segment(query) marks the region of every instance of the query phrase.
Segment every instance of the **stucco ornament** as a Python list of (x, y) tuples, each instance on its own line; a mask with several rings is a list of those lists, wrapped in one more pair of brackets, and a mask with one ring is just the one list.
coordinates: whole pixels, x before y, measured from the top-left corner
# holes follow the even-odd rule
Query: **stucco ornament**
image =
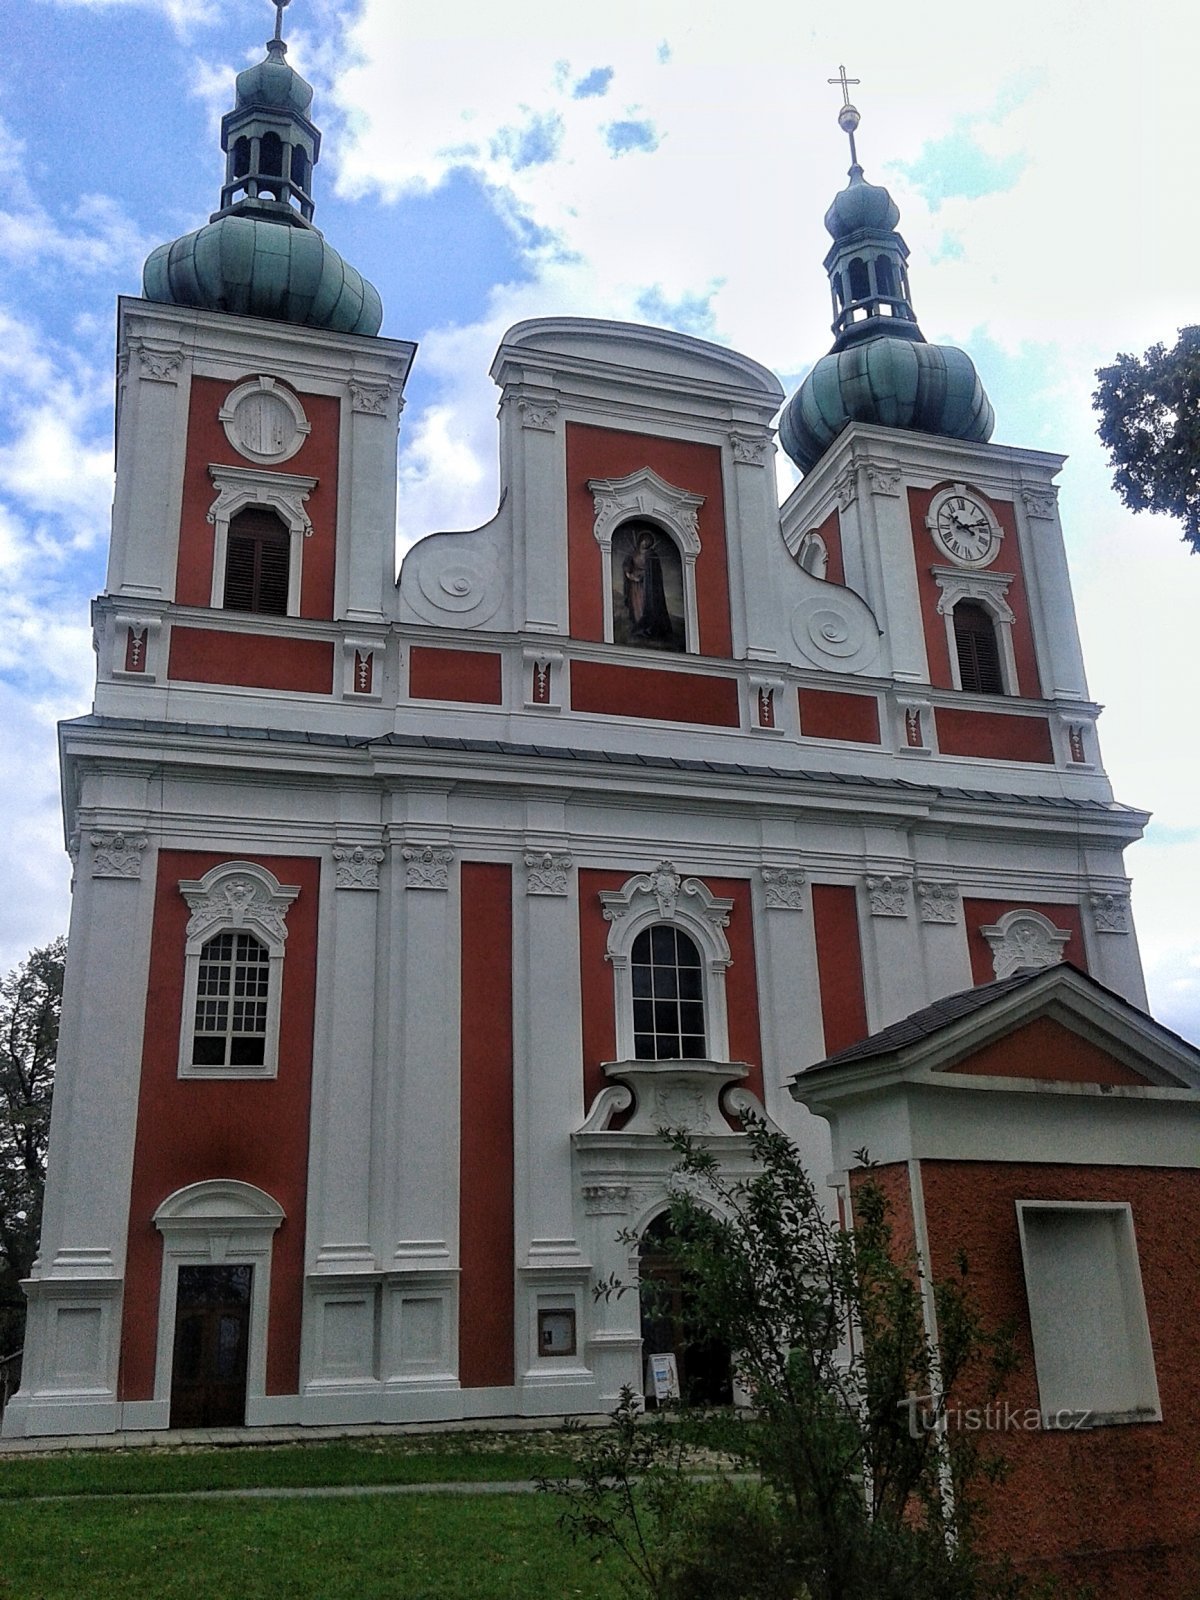
[(868, 875), (865, 880), (871, 916), (905, 918), (909, 913), (911, 886), (907, 879), (900, 877)]
[(1044, 914), (1030, 909), (1008, 911), (995, 925), (983, 927), (979, 930), (992, 949), (995, 979), (1004, 979), (1018, 972), (1036, 970), (1056, 964), (1063, 959), (1063, 951), (1070, 939), (1070, 931), (1057, 928)]
[(765, 889), (767, 908), (800, 911), (805, 908), (805, 874), (801, 869), (781, 867), (764, 866), (761, 874)]
[(525, 853), (524, 862), (527, 870), (526, 889), (528, 895), (555, 896), (567, 896), (572, 857), (566, 852), (531, 852)]
[(106, 833), (97, 832), (90, 835), (92, 850), (92, 877), (135, 879), (140, 877), (143, 852), (148, 848), (149, 840), (143, 835), (128, 835), (120, 832)]
[(449, 887), (449, 872), (454, 856), (451, 850), (430, 845), (413, 845), (404, 847), (402, 854), (405, 864), (406, 888), (410, 890), (425, 890), (446, 891)]
[(299, 886), (283, 886), (267, 869), (250, 862), (236, 861), (214, 867), (199, 880), (182, 880), (178, 886), (192, 914), (187, 925), (186, 935), (189, 947), (201, 945), (213, 931), (244, 930), (260, 934), (270, 946), (281, 948), (287, 937), (286, 914), (300, 892)]
[(820, 585), (820, 590), (802, 599), (792, 612), (791, 632), (799, 651), (807, 662), (845, 672), (867, 671), (878, 657), (880, 633), (874, 617), (864, 602), (849, 590), (812, 578), (811, 583)]
[(920, 880), (915, 884), (921, 922), (939, 924), (953, 924), (957, 922), (960, 892), (955, 883)]
[(379, 871), (385, 856), (383, 850), (359, 845), (352, 847), (335, 846), (333, 853), (335, 865), (335, 882), (337, 888), (376, 891), (380, 888)]
[(1091, 894), (1089, 898), (1094, 924), (1098, 933), (1128, 934), (1130, 930), (1129, 909), (1129, 897), (1127, 893), (1097, 892)]

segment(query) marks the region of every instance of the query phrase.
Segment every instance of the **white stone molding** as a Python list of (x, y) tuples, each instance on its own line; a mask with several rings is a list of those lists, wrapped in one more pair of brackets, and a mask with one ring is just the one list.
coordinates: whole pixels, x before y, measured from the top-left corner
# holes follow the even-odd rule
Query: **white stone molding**
[(765, 900), (767, 908), (802, 912), (806, 907), (806, 874), (802, 869), (777, 866), (765, 866), (760, 870), (765, 889)]
[(563, 704), (565, 658), (561, 650), (526, 645), (523, 652), (524, 707), (545, 712), (560, 712)]
[(649, 467), (643, 467), (621, 479), (589, 480), (595, 507), (594, 535), (602, 553), (605, 641), (613, 643), (612, 540), (617, 527), (628, 520), (645, 518), (662, 528), (675, 542), (682, 559), (685, 617), (685, 640), (687, 652), (695, 652), (699, 646), (695, 568), (701, 548), (697, 518), (706, 498), (668, 483)]
[(843, 469), (833, 486), (839, 509), (844, 512), (854, 503), (858, 495), (858, 473), (856, 465), (851, 464)]
[(568, 894), (570, 872), (573, 862), (568, 852), (532, 851), (525, 852), (524, 861), (526, 869), (526, 894), (562, 897)]
[(992, 950), (994, 975), (999, 981), (1021, 971), (1032, 971), (1057, 964), (1062, 958), (1062, 953), (1070, 938), (1070, 931), (1057, 928), (1044, 914), (1031, 909), (1019, 909), (1005, 913), (995, 925), (982, 927), (980, 931)]
[(230, 392), (218, 413), (228, 442), (243, 458), (258, 464), (282, 464), (298, 452), (311, 432), (311, 425), (297, 396), (273, 377), (260, 376), (237, 386)]
[(231, 519), (240, 511), (250, 506), (265, 506), (277, 512), (288, 528), (290, 536), (287, 616), (298, 616), (300, 607), (303, 540), (313, 532), (305, 507), (308, 496), (317, 485), (318, 479), (254, 468), (239, 468), (212, 464), (208, 470), (217, 495), (207, 514), (207, 521), (215, 527), (211, 606), (223, 608), (228, 532)]
[(833, 584), (822, 584), (820, 592), (811, 593), (796, 606), (791, 617), (792, 637), (805, 660), (817, 666), (836, 671), (854, 673), (867, 671), (878, 657), (880, 634), (878, 624), (868, 606), (852, 591)]
[(915, 884), (920, 920), (925, 923), (940, 924), (955, 924), (959, 921), (960, 889), (956, 883), (921, 879)]
[(454, 851), (429, 844), (414, 844), (403, 847), (402, 854), (405, 865), (405, 889), (412, 890), (448, 891), (450, 869), (454, 859)]
[(517, 402), (522, 428), (553, 433), (556, 428), (558, 405), (555, 400), (539, 400), (528, 397), (520, 397)]
[(253, 1421), (253, 1405), (265, 1397), (272, 1251), (274, 1235), (285, 1219), (284, 1209), (265, 1191), (235, 1179), (213, 1179), (192, 1184), (174, 1192), (155, 1211), (153, 1221), (163, 1239), (154, 1398), (165, 1410), (170, 1401), (179, 1271), (182, 1266), (252, 1266), (246, 1391), (248, 1420)]
[(360, 845), (336, 845), (333, 850), (335, 868), (335, 884), (337, 889), (378, 891), (380, 886), (380, 867), (385, 858), (383, 849)]
[(418, 542), (404, 558), (405, 594), (421, 619), (440, 625), (461, 628), (479, 628), (488, 622), (504, 604), (507, 594), (506, 581), (490, 529), (484, 528), (469, 533), (433, 536)]
[(870, 492), (873, 495), (898, 498), (902, 491), (902, 471), (898, 462), (868, 458), (864, 463)]
[(909, 915), (911, 884), (907, 878), (888, 875), (872, 875), (865, 876), (864, 882), (867, 893), (870, 913), (873, 917), (905, 918)]
[(378, 383), (352, 379), (349, 384), (352, 409), (356, 413), (379, 416), (386, 416), (393, 387), (386, 383)]
[(632, 1197), (632, 1185), (621, 1183), (594, 1182), (582, 1184), (585, 1214), (592, 1216), (628, 1216)]
[(1114, 934), (1127, 934), (1131, 931), (1129, 914), (1130, 908), (1130, 895), (1126, 892), (1097, 891), (1089, 895), (1093, 924), (1097, 933)]
[[(182, 1078), (274, 1077), (278, 1069), (278, 1044), (287, 913), (300, 892), (299, 886), (283, 886), (269, 869), (248, 861), (236, 860), (215, 866), (199, 880), (180, 880), (179, 888), (191, 913), (186, 929), (184, 994), (180, 1024), (179, 1074)], [(192, 1063), (201, 951), (210, 938), (227, 931), (249, 933), (261, 941), (268, 951), (268, 992), (263, 1064), (209, 1066)]]
[(1027, 515), (1030, 519), (1051, 520), (1055, 518), (1057, 510), (1058, 490), (1054, 485), (1042, 485), (1036, 486), (1026, 485), (1021, 487), (1021, 497)]
[(603, 1064), (606, 1077), (630, 1086), (635, 1102), (632, 1115), (620, 1132), (631, 1135), (654, 1135), (664, 1128), (683, 1130), (695, 1136), (728, 1136), (734, 1131), (722, 1113), (721, 1103), (725, 1089), (748, 1076), (748, 1064), (714, 1059), (656, 1061), (627, 1059)]
[(783, 695), (786, 685), (782, 678), (751, 674), (748, 681), (751, 700), (751, 730), (758, 733), (781, 734), (785, 732), (781, 719)]
[(110, 670), (114, 677), (136, 680), (155, 681), (158, 674), (158, 647), (162, 626), (162, 617), (155, 615), (118, 612), (112, 618), (111, 631)]
[(581, 1134), (590, 1134), (608, 1131), (614, 1119), (632, 1107), (634, 1099), (632, 1090), (625, 1085), (618, 1083), (609, 1083), (599, 1091), (588, 1110), (584, 1121), (577, 1132)]
[(616, 1005), (616, 1043), (618, 1056), (625, 1061), (635, 1057), (631, 971), (631, 949), (640, 932), (656, 923), (670, 923), (688, 934), (701, 954), (708, 1058), (713, 1061), (727, 1061), (729, 1048), (725, 977), (731, 958), (724, 932), (734, 901), (715, 897), (698, 878), (682, 878), (671, 862), (664, 860), (651, 872), (632, 876), (620, 890), (600, 893), (604, 917), (611, 925), (606, 955), (613, 967)]
[(346, 635), (342, 642), (343, 680), (343, 695), (345, 699), (378, 701), (382, 698), (384, 646), (380, 640)]
[(795, 551), (795, 559), (801, 568), (812, 576), (823, 581), (827, 578), (829, 558), (828, 546), (822, 536), (814, 529), (810, 529), (802, 537)]
[(734, 464), (764, 467), (769, 459), (769, 439), (765, 436), (740, 433), (735, 432), (730, 436)]
[(934, 716), (932, 702), (920, 696), (902, 695), (896, 698), (897, 720), (897, 749), (907, 754), (929, 756), (932, 752), (932, 741), (931, 736), (934, 725)]
[(1094, 770), (1096, 763), (1088, 756), (1089, 738), (1094, 736), (1092, 722), (1064, 712), (1059, 712), (1058, 721), (1064, 754), (1068, 765), (1085, 770)]
[(142, 857), (150, 842), (145, 835), (133, 835), (120, 832), (94, 832), (89, 836), (92, 849), (91, 876), (99, 878), (139, 879), (141, 875)]
[(1005, 693), (1012, 696), (1019, 692), (1012, 633), (1015, 616), (1007, 601), (1008, 590), (1013, 580), (1013, 574), (934, 565), (931, 570), (940, 592), (937, 610), (944, 617), (948, 651), (954, 688), (962, 688), (953, 616), (955, 606), (962, 600), (972, 600), (982, 605), (992, 616), (996, 632)]
[(145, 381), (178, 384), (184, 364), (184, 352), (181, 344), (162, 342), (151, 343), (143, 340), (130, 340), (130, 351), (137, 356), (138, 375)]

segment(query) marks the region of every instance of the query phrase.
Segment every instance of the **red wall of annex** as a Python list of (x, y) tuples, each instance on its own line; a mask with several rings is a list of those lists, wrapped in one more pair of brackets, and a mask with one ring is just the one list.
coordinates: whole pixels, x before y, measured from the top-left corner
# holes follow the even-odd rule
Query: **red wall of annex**
[(1062, 953), (1062, 959), (1084, 972), (1088, 971), (1080, 910), (1077, 905), (1033, 902), (987, 900), (963, 898), (964, 922), (967, 934), (973, 981), (976, 985), (993, 982), (995, 978), (991, 947), (980, 931), (982, 927), (995, 925), (1003, 914), (1020, 909), (1034, 910), (1044, 916), (1058, 929), (1069, 932), (1071, 936)]
[(868, 1026), (856, 894), (853, 886), (812, 884), (813, 917), (826, 1054), (831, 1055), (867, 1037)]
[[(945, 481), (928, 489), (908, 488), (908, 502), (931, 683), (939, 688), (953, 688), (945, 617), (936, 610), (942, 593), (932, 573), (933, 565), (949, 566), (949, 558), (939, 550), (925, 524), (934, 495), (951, 486)], [(993, 566), (995, 570), (1013, 574), (1006, 598), (1015, 618), (1011, 628), (1020, 695), (1037, 699), (1042, 694), (1036, 659), (1014, 509), (1011, 502), (986, 498), (1005, 535)]]
[(1195, 1465), (1200, 1447), (1200, 1365), (1195, 1360), (1194, 1295), (1181, 1289), (1200, 1282), (1200, 1172), (1193, 1170), (1026, 1164), (923, 1162), (921, 1166), (933, 1275), (952, 1275), (958, 1251), (965, 1251), (975, 1295), (988, 1324), (1014, 1320), (1020, 1364), (1002, 1396), (1016, 1412), (1035, 1412), (1039, 1401), (1015, 1206), (1018, 1200), (1115, 1201), (1131, 1204), (1162, 1409), (1162, 1421), (1071, 1431), (1013, 1428), (990, 1431), (982, 1442), (1008, 1462), (1007, 1478), (989, 1491), (984, 1537), (994, 1548), (1012, 1553), (1022, 1567), (1048, 1568), (1115, 1600), (1174, 1600), (1200, 1591), (1200, 1498), (1195, 1491)]
[(413, 646), (410, 651), (409, 678), (409, 698), (498, 705), (502, 702), (502, 660), (498, 653)]
[(514, 1382), (514, 1293), (513, 990), (512, 875), (508, 864), (462, 863), (461, 904), (471, 912), (463, 915), (461, 929), (461, 1067), (459, 1374), (462, 1387), (507, 1387)]
[(805, 737), (874, 744), (880, 744), (878, 701), (874, 696), (801, 687), (798, 691), (801, 735)]
[(333, 644), (327, 641), (280, 637), (257, 633), (181, 627), (177, 625), (171, 629), (168, 676), (172, 681), (229, 685), (328, 695), (333, 689)]
[(693, 673), (575, 660), (571, 668), (571, 709), (607, 715), (737, 728), (741, 720), (737, 684), (733, 679)]
[[(599, 894), (619, 890), (633, 873), (580, 868), (578, 879), (580, 914), (581, 1020), (585, 1108), (590, 1107), (596, 1096), (608, 1083), (600, 1065), (616, 1059), (616, 1023), (613, 968), (605, 956), (611, 925), (605, 920)], [(731, 1060), (749, 1063), (751, 1070), (743, 1085), (761, 1099), (763, 1095), (762, 1051), (758, 1009), (758, 990), (750, 884), (744, 880), (701, 877), (714, 896), (734, 900), (725, 934), (730, 948), (731, 964), (726, 973), (726, 996)]]
[(648, 466), (672, 485), (705, 496), (697, 521), (702, 548), (696, 566), (699, 654), (728, 657), (732, 654), (724, 500), (720, 450), (717, 446), (568, 422), (566, 432), (569, 605), (572, 637), (603, 642), (606, 584), (601, 550), (594, 537), (595, 505), (589, 480), (619, 478)]
[(1123, 1063), (1106, 1051), (1050, 1017), (1038, 1017), (953, 1065), (953, 1072), (1063, 1082), (1137, 1086), (1146, 1087), (1151, 1081)]
[(153, 1399), (162, 1242), (151, 1216), (164, 1199), (184, 1185), (216, 1178), (232, 1178), (260, 1187), (280, 1204), (286, 1216), (274, 1237), (267, 1354), (267, 1394), (293, 1394), (298, 1392), (320, 863), (312, 858), (251, 857), (284, 884), (301, 888), (287, 915), (288, 937), (283, 972), (278, 1076), (273, 1079), (180, 1080), (178, 1067), (188, 908), (178, 886), (237, 856), (163, 850), (159, 858), (132, 1183), (119, 1392), (123, 1400)]
[[(258, 375), (252, 371), (235, 380), (194, 377), (191, 385), (175, 600), (179, 605), (211, 606), (215, 532), (206, 519), (217, 493), (207, 470), (210, 464), (246, 468), (251, 465), (229, 443), (218, 415), (229, 393), (241, 383)], [(296, 391), (312, 429), (297, 453), (279, 467), (280, 472), (318, 479), (305, 505), (313, 527), (311, 537), (304, 538), (300, 616), (322, 620), (332, 619), (333, 609), (340, 416), (340, 402), (336, 397)]]

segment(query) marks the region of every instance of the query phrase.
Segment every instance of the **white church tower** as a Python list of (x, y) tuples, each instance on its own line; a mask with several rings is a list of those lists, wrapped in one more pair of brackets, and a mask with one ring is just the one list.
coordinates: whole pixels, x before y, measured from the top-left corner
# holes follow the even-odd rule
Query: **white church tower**
[[(785, 397), (772, 373), (740, 353), (664, 330), (566, 317), (519, 323), (497, 350), (502, 497), (483, 529), (425, 537), (395, 574), (395, 430), (414, 345), (382, 336), (379, 298), (313, 226), (312, 179), (321, 140), (279, 30), (222, 125), (226, 177), (212, 221), (147, 261), (144, 296), (119, 302), (117, 486), (108, 582), (94, 609), (98, 670), (94, 712), (62, 727), (66, 832), (77, 868), (41, 1254), (30, 1281), (26, 1368), (4, 1432), (21, 1436), (212, 1424), (357, 1423), (601, 1411), (642, 1375), (643, 1334), (661, 1347), (678, 1329), (644, 1326), (634, 1297), (596, 1304), (592, 1284), (630, 1266), (622, 1229), (649, 1229), (648, 1273), (671, 1164), (656, 1129), (686, 1124), (738, 1164), (738, 1108), (759, 1107), (798, 1142), (819, 1182), (831, 1168), (828, 1129), (787, 1094), (792, 1075), (935, 1000), (1064, 957), (1140, 1007), (1145, 999), (1120, 855), (1146, 818), (1112, 801), (1082, 667), (1054, 488), (1062, 457), (990, 443), (992, 412), (967, 356), (925, 343), (914, 316), (895, 204), (857, 165), (828, 213), (835, 343), (784, 410), (779, 435), (805, 478), (779, 509), (771, 422)], [(686, 1384), (712, 1399), (729, 1394), (728, 1359), (680, 1350)]]

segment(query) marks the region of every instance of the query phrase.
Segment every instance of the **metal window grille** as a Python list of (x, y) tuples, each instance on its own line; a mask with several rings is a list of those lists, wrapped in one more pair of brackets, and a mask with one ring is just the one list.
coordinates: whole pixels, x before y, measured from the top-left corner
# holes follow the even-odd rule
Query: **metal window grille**
[(199, 1066), (262, 1066), (265, 1062), (269, 978), (269, 955), (266, 947), (250, 934), (229, 932), (217, 935), (205, 943), (200, 954), (192, 1062)]
[(634, 1024), (634, 1055), (639, 1060), (704, 1059), (707, 1053), (702, 960), (696, 945), (687, 934), (668, 924), (655, 924), (638, 935), (631, 950), (631, 966)]

